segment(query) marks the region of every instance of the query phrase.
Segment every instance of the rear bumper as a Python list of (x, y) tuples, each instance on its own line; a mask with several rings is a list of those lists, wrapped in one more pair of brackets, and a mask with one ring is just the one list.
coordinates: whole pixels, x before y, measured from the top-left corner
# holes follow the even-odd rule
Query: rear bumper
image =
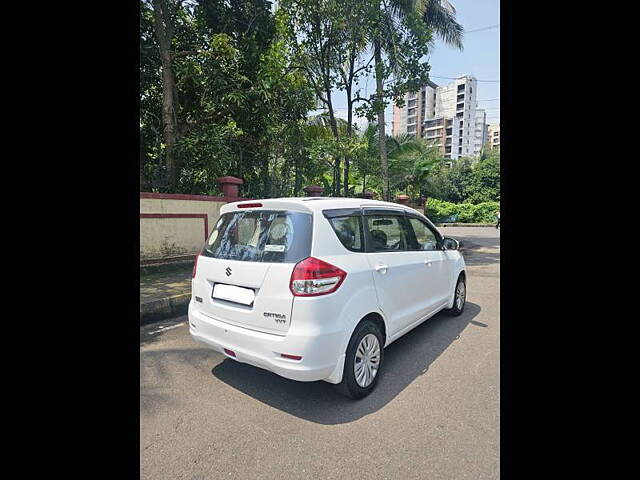
[[(342, 370), (344, 363), (344, 354), (338, 350), (343, 342), (344, 332), (328, 332), (321, 335), (305, 335), (303, 331), (297, 334), (292, 326), (286, 336), (264, 333), (232, 325), (203, 314), (192, 307), (190, 302), (188, 314), (190, 334), (194, 340), (234, 360), (268, 370), (286, 378), (299, 381), (312, 381), (323, 380), (333, 383), (339, 383), (342, 379)], [(281, 353), (302, 356), (302, 360), (294, 360), (281, 357)], [(237, 356), (231, 356), (224, 351), (225, 348), (233, 351)]]

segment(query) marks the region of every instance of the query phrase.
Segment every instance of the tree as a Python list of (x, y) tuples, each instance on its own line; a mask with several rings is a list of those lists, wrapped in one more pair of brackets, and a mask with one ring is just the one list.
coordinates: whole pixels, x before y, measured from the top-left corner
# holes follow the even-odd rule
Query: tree
[(486, 156), (474, 164), (467, 191), (468, 195), (466, 200), (472, 203), (478, 203), (490, 201), (500, 201), (500, 156), (498, 151), (491, 151)]
[(362, 192), (367, 191), (367, 177), (375, 178), (380, 172), (379, 152), (378, 129), (376, 122), (371, 122), (361, 134), (360, 139), (363, 145), (358, 155), (354, 158), (354, 162), (357, 174), (362, 178)]
[(426, 192), (428, 196), (452, 203), (479, 203), (491, 201), (500, 201), (500, 159), (499, 152), (493, 151), (485, 151), (479, 159), (465, 158), (460, 158), (452, 162), (450, 167), (443, 166), (433, 175), (428, 178), (426, 185)]
[(167, 144), (163, 134), (162, 107), (163, 101), (162, 76), (163, 68), (154, 21), (152, 0), (141, 0), (141, 71), (140, 123), (141, 141), (141, 188), (148, 184), (153, 188), (182, 193), (217, 194), (215, 179), (222, 175), (232, 175), (244, 178), (246, 187), (243, 193), (248, 196), (288, 195), (301, 189), (304, 157), (304, 131), (306, 114), (313, 106), (313, 92), (303, 72), (292, 67), (292, 50), (281, 14), (272, 12), (269, 0), (207, 0), (189, 1), (161, 0), (170, 5), (172, 32), (170, 48), (171, 68), (174, 76), (173, 101), (175, 141), (172, 152), (175, 168), (175, 183), (168, 182), (168, 164), (159, 160), (167, 155)]
[[(388, 153), (389, 183), (389, 189), (390, 195), (402, 190), (411, 190), (412, 195), (417, 196), (422, 193), (427, 180), (430, 176), (439, 166), (443, 160), (438, 149), (428, 145), (423, 139), (416, 139), (407, 134), (396, 137), (385, 135), (384, 141), (385, 149)], [(355, 159), (356, 171), (362, 181), (362, 191), (366, 190), (368, 185), (375, 190), (383, 191), (384, 185), (380, 172), (381, 165), (379, 161), (380, 153), (379, 129), (377, 123), (370, 123), (361, 135), (361, 146)]]
[[(336, 119), (339, 135), (339, 139), (334, 136), (329, 126), (330, 120), (327, 113), (309, 117), (306, 138), (310, 158), (319, 168), (321, 175), (313, 178), (324, 184), (326, 190), (330, 189), (331, 185), (324, 173), (328, 166), (334, 175), (340, 158), (360, 158), (365, 147), (365, 143), (357, 136), (350, 136), (346, 134), (350, 126), (346, 121), (340, 118)], [(349, 182), (346, 186), (345, 195), (349, 195)], [(331, 176), (331, 181), (335, 181), (335, 175)]]
[(467, 158), (461, 158), (451, 162), (450, 167), (443, 164), (439, 170), (432, 176), (428, 180), (426, 186), (426, 195), (435, 198), (448, 202), (459, 203), (463, 202), (467, 199), (468, 193), (468, 188), (472, 171), (471, 160)]
[[(201, 116), (199, 110), (204, 108), (205, 118), (199, 121), (206, 130), (198, 129), (204, 137), (211, 135), (209, 125), (218, 123), (217, 132), (223, 133), (224, 153), (228, 173), (245, 179), (250, 191), (268, 196), (272, 185), (270, 181), (269, 166), (271, 160), (270, 121), (275, 117), (269, 94), (276, 89), (265, 88), (261, 75), (276, 36), (276, 22), (268, 0), (235, 0), (231, 2), (216, 0), (199, 0), (195, 15), (195, 24), (203, 44), (212, 55), (198, 55), (189, 57), (196, 64), (187, 66), (186, 75), (196, 73), (195, 78), (201, 78), (203, 82), (199, 87), (200, 102), (191, 110), (191, 117), (196, 118)], [(203, 76), (197, 76), (198, 68), (205, 68)], [(272, 82), (275, 75), (270, 74)], [(205, 43), (210, 38), (209, 45)]]
[(463, 50), (463, 26), (456, 21), (456, 8), (447, 0), (423, 0), (415, 4), (422, 3), (422, 6), (417, 6), (418, 11), (422, 11), (422, 19), (429, 29), (433, 30), (434, 33), (447, 44), (452, 47)]
[[(374, 121), (368, 124), (366, 129), (362, 132), (360, 140), (363, 145), (356, 160), (357, 173), (362, 177), (362, 192), (366, 191), (368, 184), (375, 191), (383, 194), (384, 187), (383, 178), (381, 175), (380, 150), (380, 143), (378, 124)], [(399, 179), (408, 171), (410, 162), (399, 160), (395, 155), (402, 147), (405, 143), (414, 140), (406, 136), (397, 138), (385, 135), (382, 141), (385, 146), (385, 151), (389, 153), (389, 159), (393, 161), (389, 167), (392, 173), (391, 176), (397, 175)], [(366, 183), (369, 176), (369, 184)]]
[[(424, 170), (407, 156), (400, 157), (398, 148), (406, 141), (384, 135), (384, 107), (389, 100), (402, 101), (406, 92), (417, 88), (428, 76), (428, 65), (420, 62), (432, 37), (419, 14), (410, 9), (406, 15), (396, 15), (392, 0), (363, 0), (355, 3), (342, 0), (282, 0), (273, 12), (270, 0), (141, 0), (140, 32), (140, 188), (182, 193), (216, 194), (215, 177), (229, 174), (245, 179), (244, 195), (254, 197), (298, 195), (305, 182), (322, 182), (332, 195), (351, 195), (356, 186), (382, 188), (385, 198), (390, 198), (391, 189), (405, 188), (418, 189)], [(375, 39), (379, 39), (377, 70), (382, 89), (364, 99), (360, 93), (358, 79), (371, 72), (376, 58)], [(366, 115), (371, 122), (382, 112), (383, 123), (378, 125), (378, 135), (372, 135), (372, 127), (359, 136), (352, 115)], [(341, 90), (347, 98), (347, 121), (338, 119), (331, 94)], [(326, 114), (307, 122), (307, 114), (314, 106), (314, 98), (327, 109)]]
[(385, 145), (384, 139), (386, 135), (385, 128), (386, 124), (384, 110), (386, 105), (383, 100), (384, 92), (384, 66), (382, 62), (382, 49), (380, 37), (378, 35), (374, 41), (375, 74), (376, 80), (376, 99), (377, 117), (379, 148), (383, 185), (382, 189), (383, 193), (383, 200), (390, 201), (389, 184), (389, 174), (387, 152)]
[[(340, 132), (331, 94), (332, 90), (337, 87), (340, 62), (344, 57), (345, 43), (342, 35), (344, 22), (342, 2), (338, 0), (282, 0), (278, 6), (288, 20), (289, 36), (295, 49), (296, 62), (295, 67), (305, 72), (307, 78), (314, 90), (317, 100), (327, 109), (329, 124), (336, 141), (340, 141)], [(340, 195), (340, 158), (336, 158), (333, 174), (332, 189), (332, 195)]]
[[(403, 188), (407, 190), (407, 194), (413, 194), (414, 199), (425, 194), (425, 187), (428, 179), (440, 166), (444, 160), (440, 152), (438, 147), (430, 146), (424, 139), (416, 139), (404, 137), (396, 149), (391, 151), (389, 155), (392, 165), (391, 186), (395, 188)], [(400, 168), (400, 172), (394, 175), (397, 164)]]
[(389, 174), (387, 152), (385, 148), (385, 119), (384, 110), (390, 99), (394, 100), (399, 106), (403, 104), (404, 96), (407, 92), (417, 90), (428, 78), (429, 65), (420, 60), (428, 53), (431, 36), (418, 16), (417, 11), (404, 3), (388, 4), (386, 0), (381, 0), (378, 5), (374, 26), (372, 30), (372, 42), (375, 64), (376, 90), (369, 101), (367, 116), (371, 119), (373, 115), (377, 116), (381, 169), (383, 180), (383, 199), (390, 200)]
[[(455, 21), (455, 8), (446, 0), (380, 0), (378, 25), (373, 43), (374, 49), (376, 84), (375, 107), (380, 139), (384, 138), (386, 97), (391, 96), (395, 97), (397, 105), (402, 105), (402, 99), (410, 84), (416, 85), (415, 76), (421, 74), (416, 69), (415, 57), (406, 57), (406, 52), (401, 48), (403, 42), (394, 33), (400, 30), (399, 25), (406, 24), (409, 28), (409, 33), (419, 33), (415, 36), (423, 42), (412, 42), (419, 50), (414, 52), (420, 59), (425, 46), (424, 41), (429, 42), (430, 38), (426, 39), (421, 27), (425, 26), (450, 45), (462, 49), (462, 27)], [(389, 186), (388, 165), (384, 142), (380, 140), (380, 157), (382, 174), (384, 179), (384, 199), (389, 200)], [(395, 77), (395, 89), (391, 89), (392, 96), (385, 92), (385, 81), (392, 73)], [(390, 68), (384, 68), (383, 51), (387, 54)], [(422, 22), (414, 21), (416, 14)]]
[[(372, 7), (378, 3), (368, 0), (362, 0), (355, 2), (341, 2), (341, 14), (345, 20), (340, 24), (340, 35), (344, 40), (344, 48), (337, 49), (339, 80), (337, 85), (338, 89), (345, 91), (347, 103), (347, 122), (346, 135), (349, 139), (353, 139), (353, 123), (354, 105), (361, 98), (359, 90), (354, 92), (354, 87), (362, 76), (371, 72), (371, 63), (374, 57), (367, 53), (368, 59), (361, 61), (362, 54), (366, 49), (370, 36), (373, 24)], [(345, 155), (344, 162), (343, 191), (345, 196), (349, 196), (350, 157)]]
[(175, 187), (176, 181), (176, 168), (175, 147), (177, 140), (176, 95), (175, 81), (172, 64), (171, 51), (171, 45), (173, 37), (174, 27), (168, 0), (152, 0), (153, 9), (154, 27), (162, 65), (162, 119), (166, 161), (167, 180), (170, 187)]
[(163, 141), (161, 113), (162, 105), (162, 92), (161, 63), (154, 30), (153, 11), (149, 3), (141, 2), (140, 23), (140, 187), (141, 191), (149, 190), (158, 183), (156, 178), (162, 166), (154, 163), (154, 159), (161, 163), (160, 147)]

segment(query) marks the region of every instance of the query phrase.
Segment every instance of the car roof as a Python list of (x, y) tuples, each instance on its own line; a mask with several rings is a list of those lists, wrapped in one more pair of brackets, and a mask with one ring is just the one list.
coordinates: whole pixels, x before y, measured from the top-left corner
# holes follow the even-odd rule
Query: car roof
[(349, 208), (359, 208), (363, 207), (400, 209), (409, 212), (421, 213), (412, 208), (396, 203), (360, 198), (322, 197), (285, 197), (283, 198), (261, 199), (255, 199), (230, 203), (224, 205), (221, 209), (221, 213), (225, 213), (236, 209), (238, 204), (249, 203), (261, 203), (263, 209), (287, 209), (306, 212), (322, 212), (323, 210)]

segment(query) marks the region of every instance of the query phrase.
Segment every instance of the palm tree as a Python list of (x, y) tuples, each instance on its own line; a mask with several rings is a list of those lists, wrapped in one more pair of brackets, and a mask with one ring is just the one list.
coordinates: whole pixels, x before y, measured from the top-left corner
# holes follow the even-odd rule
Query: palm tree
[[(362, 191), (366, 191), (366, 184), (367, 176), (379, 174), (374, 162), (380, 157), (380, 131), (376, 122), (370, 122), (362, 133), (360, 138), (365, 147), (357, 160), (358, 169), (363, 178)], [(388, 158), (392, 158), (393, 154), (401, 149), (404, 144), (414, 140), (407, 135), (403, 135), (396, 138), (385, 134), (383, 141)]]
[[(378, 28), (378, 34), (373, 40), (376, 83), (376, 97), (381, 100), (384, 95), (384, 80), (382, 55), (383, 51), (393, 52), (394, 46), (391, 40), (383, 37), (382, 32), (393, 30), (396, 21), (405, 17), (412, 11), (418, 12), (421, 16), (424, 23), (429, 28), (448, 45), (462, 50), (463, 28), (455, 19), (456, 10), (448, 0), (380, 0), (380, 24)], [(379, 145), (380, 151), (381, 171), (383, 178), (383, 196), (385, 200), (389, 200), (389, 182), (388, 159), (385, 143), (385, 116), (384, 109), (380, 109), (377, 115)]]
[[(308, 142), (323, 142), (328, 144), (337, 142), (335, 132), (338, 132), (338, 138), (344, 138), (347, 136), (348, 124), (346, 120), (336, 117), (331, 118), (331, 116), (327, 111), (319, 114), (310, 116), (307, 120), (305, 130), (305, 136)], [(332, 170), (331, 195), (335, 196), (339, 190), (340, 186), (340, 163), (339, 165), (340, 154), (331, 155), (331, 159), (325, 159)], [(324, 185), (327, 190), (329, 190), (328, 186)], [(332, 119), (334, 123), (332, 126)]]
[(426, 0), (426, 5), (424, 8), (422, 18), (425, 24), (439, 37), (447, 44), (462, 51), (463, 49), (463, 26), (456, 21), (456, 8), (447, 0)]
[[(328, 112), (324, 112), (319, 114), (309, 116), (306, 123), (308, 132), (312, 135), (314, 135), (320, 138), (332, 138), (333, 135), (330, 116)], [(338, 117), (335, 118), (336, 124), (336, 128), (340, 136), (345, 135), (347, 130), (348, 124), (346, 120)]]
[(399, 145), (396, 149), (389, 151), (389, 157), (391, 165), (391, 170), (395, 172), (390, 179), (390, 183), (394, 188), (403, 185), (411, 189), (413, 194), (419, 196), (422, 192), (422, 188), (426, 182), (429, 175), (439, 168), (444, 160), (438, 147), (431, 146), (423, 139), (416, 139), (409, 136), (402, 136), (397, 139)]
[[(389, 170), (389, 188), (396, 188), (402, 185), (410, 186), (415, 190), (425, 183), (426, 179), (441, 162), (442, 158), (438, 147), (430, 146), (424, 139), (417, 139), (408, 134), (402, 134), (396, 137), (385, 135), (384, 143), (387, 154)], [(356, 164), (362, 177), (362, 192), (366, 190), (367, 176), (379, 175), (374, 162), (380, 155), (379, 129), (377, 123), (371, 121), (360, 137), (362, 142), (365, 146), (356, 160)]]

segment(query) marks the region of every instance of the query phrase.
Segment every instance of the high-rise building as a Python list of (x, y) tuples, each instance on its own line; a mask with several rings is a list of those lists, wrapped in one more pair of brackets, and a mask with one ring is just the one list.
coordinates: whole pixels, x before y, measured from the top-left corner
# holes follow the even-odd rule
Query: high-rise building
[(500, 124), (489, 124), (487, 127), (487, 143), (491, 149), (500, 148)]
[(429, 81), (419, 91), (407, 94), (405, 98), (405, 106), (401, 108), (395, 105), (393, 110), (392, 135), (407, 134), (424, 138), (432, 144), (439, 147), (444, 157), (452, 159), (477, 156), (486, 141), (486, 111), (477, 108), (477, 81), (474, 76), (464, 75), (444, 87)]

